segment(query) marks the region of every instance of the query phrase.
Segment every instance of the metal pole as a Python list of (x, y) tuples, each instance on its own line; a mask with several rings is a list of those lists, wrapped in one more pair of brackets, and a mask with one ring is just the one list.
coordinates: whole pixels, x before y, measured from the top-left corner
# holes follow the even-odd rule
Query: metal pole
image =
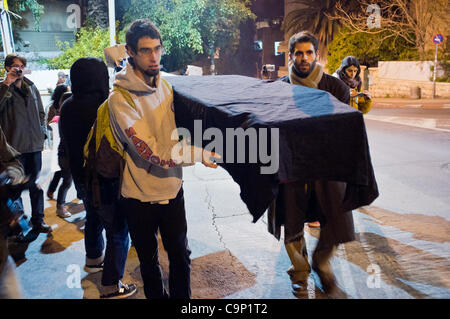
[(12, 31), (11, 24), (8, 12), (8, 7), (7, 2), (6, 0), (2, 0), (0, 3), (0, 21), (1, 25), (0, 25), (4, 51), (5, 55), (6, 57), (6, 55), (15, 51)]
[(433, 87), (432, 98), (434, 99), (436, 96), (436, 82), (437, 64), (438, 48), (438, 44), (436, 44), (435, 57), (434, 65), (433, 76)]
[(108, 0), (109, 21), (110, 43), (110, 46), (112, 46), (116, 45), (116, 41), (115, 34), (116, 36), (115, 19), (115, 1), (113, 0)]

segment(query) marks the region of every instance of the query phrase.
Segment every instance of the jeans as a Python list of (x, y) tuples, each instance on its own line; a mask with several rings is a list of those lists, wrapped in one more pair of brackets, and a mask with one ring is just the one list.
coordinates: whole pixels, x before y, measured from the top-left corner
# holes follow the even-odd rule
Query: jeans
[(62, 177), (63, 181), (58, 190), (57, 201), (57, 205), (61, 206), (65, 204), (65, 201), (68, 190), (69, 190), (72, 183), (72, 178), (69, 170), (66, 170), (62, 169), (62, 170), (55, 172), (53, 178), (50, 183), (49, 185), (48, 192), (54, 193), (57, 188), (59, 182)]
[(42, 161), (41, 152), (35, 152), (31, 153), (24, 153), (19, 156), (19, 159), (24, 168), (25, 174), (26, 176), (30, 176), (26, 186), (29, 190), (29, 193), (32, 211), (31, 214), (31, 222), (33, 226), (38, 226), (43, 222), (44, 214), (44, 195), (43, 191), (36, 183), (39, 176), (42, 165)]
[(101, 283), (105, 286), (117, 285), (119, 281), (123, 277), (129, 246), (128, 226), (125, 214), (118, 206), (117, 194), (119, 185), (118, 180), (102, 180), (100, 188), (102, 203), (101, 207), (94, 207), (92, 199), (92, 191), (88, 190), (87, 196), (83, 201), (85, 205), (86, 212), (85, 235), (85, 247), (87, 260), (99, 260), (102, 256), (105, 246), (102, 232), (105, 228), (106, 236), (106, 247), (104, 259), (104, 265)]
[(184, 203), (183, 190), (182, 188), (176, 198), (169, 201), (169, 204), (152, 204), (134, 199), (126, 198), (122, 198), (119, 205), (127, 212), (127, 216), (130, 234), (137, 252), (140, 263), (141, 274), (144, 284), (144, 290), (146, 298), (151, 299), (165, 299), (169, 297), (164, 287), (158, 255), (158, 229), (160, 233), (164, 247), (168, 254), (169, 264), (169, 288), (170, 298), (179, 299), (189, 299), (191, 295), (190, 284), (190, 254), (191, 252), (188, 246), (187, 235), (187, 226)]

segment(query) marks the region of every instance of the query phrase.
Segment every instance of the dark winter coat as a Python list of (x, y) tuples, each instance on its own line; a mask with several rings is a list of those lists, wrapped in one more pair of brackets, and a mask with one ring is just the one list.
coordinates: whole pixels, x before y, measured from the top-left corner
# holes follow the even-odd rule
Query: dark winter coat
[[(268, 231), (280, 240), (281, 225), (284, 225), (284, 214), (288, 212), (298, 214), (303, 219), (300, 223), (316, 221), (320, 221), (322, 230), (320, 240), (321, 247), (329, 247), (355, 240), (352, 211), (343, 209), (342, 205), (346, 191), (347, 183), (335, 181), (319, 180), (315, 181), (309, 180), (296, 180), (285, 184), (284, 187), (289, 187), (299, 194), (296, 201), (292, 203), (286, 203), (279, 199), (274, 201), (268, 209)], [(329, 92), (342, 102), (348, 104), (350, 101), (350, 95), (348, 86), (342, 81), (328, 74), (324, 73), (318, 85), (318, 89)], [(298, 210), (285, 210), (285, 205), (298, 207)], [(289, 76), (285, 76), (279, 79), (290, 84)], [(307, 196), (302, 195), (305, 191), (306, 188)], [(300, 204), (299, 201), (306, 201)], [(299, 227), (298, 232), (302, 231)]]
[(42, 151), (45, 138), (45, 112), (42, 103), (40, 94), (33, 82), (26, 78), (23, 78), (21, 89), (12, 84), (9, 87), (4, 84), (0, 84), (0, 124), (9, 144), (20, 153), (28, 153)]

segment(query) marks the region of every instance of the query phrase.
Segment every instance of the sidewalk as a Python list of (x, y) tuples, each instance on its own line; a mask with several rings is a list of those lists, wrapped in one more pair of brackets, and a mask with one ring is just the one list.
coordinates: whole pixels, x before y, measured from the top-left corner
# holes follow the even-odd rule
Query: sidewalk
[(435, 99), (422, 99), (400, 98), (373, 98), (373, 107), (376, 108), (450, 108), (450, 97), (444, 98), (440, 97)]

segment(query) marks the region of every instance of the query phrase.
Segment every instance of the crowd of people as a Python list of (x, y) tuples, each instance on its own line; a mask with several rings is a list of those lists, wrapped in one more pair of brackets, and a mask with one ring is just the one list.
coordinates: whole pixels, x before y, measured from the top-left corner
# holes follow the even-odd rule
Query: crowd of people
[[(190, 278), (191, 263), (182, 182), (182, 167), (200, 160), (206, 167), (217, 168), (215, 161), (220, 155), (202, 150), (202, 157), (184, 161), (173, 158), (171, 151), (178, 141), (171, 140), (171, 133), (176, 127), (173, 103), (173, 88), (160, 74), (160, 63), (163, 46), (158, 28), (148, 19), (138, 19), (130, 26), (126, 34), (126, 49), (129, 57), (124, 66), (115, 76), (114, 89), (110, 91), (108, 69), (101, 59), (90, 57), (79, 58), (70, 68), (70, 85), (64, 75), (59, 76), (56, 88), (52, 92), (52, 103), (46, 115), (39, 92), (34, 84), (22, 74), (28, 61), (20, 54), (10, 54), (5, 58), (6, 78), (0, 85), (0, 151), (1, 171), (8, 176), (10, 183), (22, 185), (30, 194), (32, 232), (48, 233), (53, 230), (44, 221), (44, 193), (37, 181), (42, 165), (42, 150), (47, 134), (51, 132), (53, 140), (53, 156), (51, 170), (54, 174), (46, 193), (48, 199), (53, 199), (57, 189), (56, 215), (64, 219), (72, 215), (65, 207), (66, 194), (73, 181), (78, 197), (83, 201), (86, 212), (84, 238), (86, 256), (84, 269), (90, 273), (102, 271), (100, 298), (125, 298), (137, 292), (136, 284), (122, 282), (131, 237), (139, 259), (146, 298), (157, 299), (177, 298), (186, 299), (191, 297)], [(339, 244), (355, 240), (352, 212), (339, 210), (347, 186), (342, 181), (280, 181), (279, 193), (269, 212), (269, 218), (279, 219), (284, 227), (284, 244), (292, 265), (288, 271), (294, 292), (304, 289), (312, 267), (318, 274), (325, 292), (331, 295), (338, 289), (330, 264), (330, 259)], [(371, 109), (371, 99), (369, 92), (361, 90), (360, 66), (356, 57), (347, 57), (333, 75), (326, 74), (318, 61), (318, 40), (308, 32), (301, 32), (292, 36), (289, 42), (289, 74), (279, 80), (295, 85), (301, 85), (329, 92), (339, 100), (365, 113)], [(106, 108), (113, 141), (124, 154), (119, 176), (92, 175), (85, 163), (86, 152), (85, 145), (93, 128), (101, 129), (96, 121), (99, 107)], [(14, 268), (8, 254), (6, 238), (11, 221), (10, 217), (0, 220), (0, 297), (18, 298), (18, 289), (1, 289), (6, 283), (14, 287)], [(321, 227), (320, 238), (309, 266), (304, 235), (305, 222), (317, 223), (310, 226)], [(169, 262), (169, 291), (165, 290), (158, 258), (158, 232), (168, 254)], [(6, 184), (0, 187), (1, 202), (11, 198), (20, 203), (20, 194), (14, 198), (7, 192)], [(103, 229), (106, 233), (106, 244), (102, 234)]]

